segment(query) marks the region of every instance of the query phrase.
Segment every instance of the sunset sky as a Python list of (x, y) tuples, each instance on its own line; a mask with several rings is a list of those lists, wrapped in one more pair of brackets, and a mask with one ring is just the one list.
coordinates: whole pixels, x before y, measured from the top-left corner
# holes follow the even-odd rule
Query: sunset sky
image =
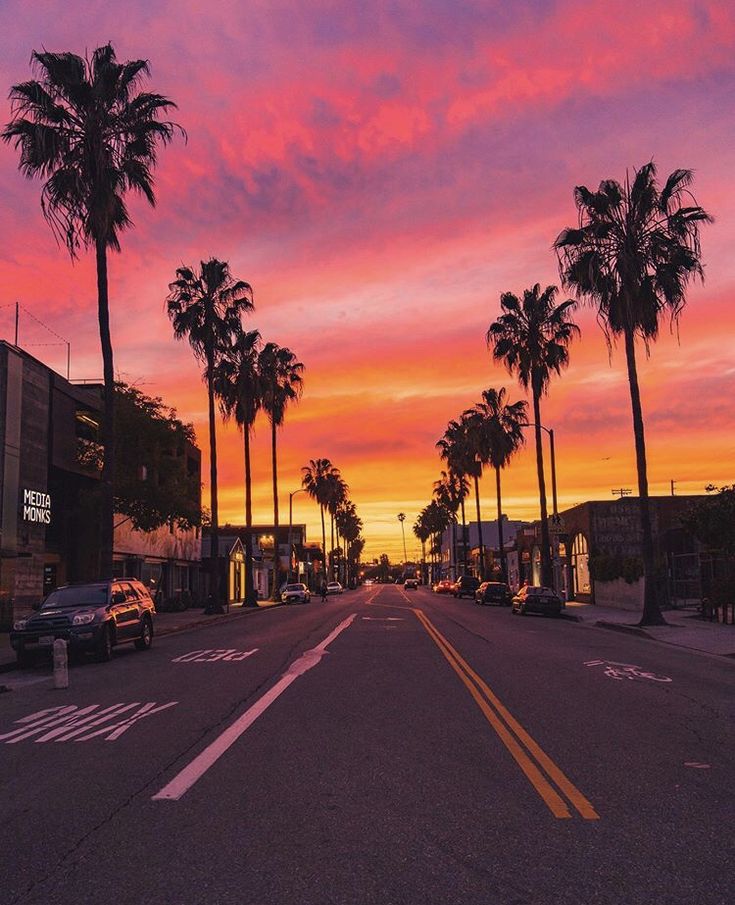
[[(426, 503), (442, 466), (434, 447), (444, 428), (490, 386), (506, 386), (514, 400), (523, 392), (486, 352), (484, 332), (499, 312), (499, 293), (559, 281), (551, 245), (559, 230), (577, 220), (571, 192), (577, 183), (593, 186), (654, 158), (663, 176), (676, 167), (694, 168), (696, 200), (716, 218), (702, 233), (705, 285), (693, 285), (677, 336), (666, 329), (640, 369), (652, 492), (702, 492), (705, 484), (735, 481), (735, 7), (730, 1), (602, 0), (323, 2), (98, 2), (0, 0), (0, 95), (28, 77), (32, 49), (83, 52), (111, 40), (120, 59), (149, 58), (152, 88), (177, 101), (177, 119), (189, 135), (159, 155), (156, 209), (133, 202), (134, 227), (110, 262), (112, 324), (116, 371), (151, 395), (160, 395), (194, 426), (207, 459), (206, 393), (188, 344), (175, 342), (163, 303), (176, 266), (215, 256), (229, 261), (234, 274), (254, 286), (256, 309), (246, 326), (295, 351), (306, 367), (304, 400), (288, 414), (280, 439), (281, 513), (288, 519), (288, 491), (300, 487), (300, 469), (310, 458), (329, 457), (341, 470), (365, 524), (366, 555), (403, 556), (397, 512), (406, 512), (409, 556), (419, 546), (408, 528)], [(609, 355), (592, 311), (579, 311), (583, 336), (571, 349), (571, 364), (542, 404), (543, 421), (556, 432), (560, 507), (610, 496), (611, 487), (636, 487), (630, 407), (622, 348)], [(0, 306), (16, 301), (72, 344), (71, 378), (101, 376), (93, 255), (75, 263), (57, 246), (39, 208), (40, 185), (19, 175), (15, 149), (0, 146)], [(243, 521), (242, 444), (235, 427), (220, 428), (221, 519)], [(535, 518), (539, 506), (531, 442), (504, 476), (505, 510), (510, 518)], [(19, 344), (65, 374), (66, 352), (50, 334), (22, 312)], [(267, 424), (257, 423), (255, 518), (272, 521)], [(301, 494), (294, 500), (294, 521), (307, 521), (310, 540), (319, 538), (317, 508)], [(494, 478), (483, 480), (483, 515), (495, 517)], [(12, 307), (0, 307), (0, 336), (12, 339)], [(1, 101), (0, 121), (10, 119), (9, 102)]]

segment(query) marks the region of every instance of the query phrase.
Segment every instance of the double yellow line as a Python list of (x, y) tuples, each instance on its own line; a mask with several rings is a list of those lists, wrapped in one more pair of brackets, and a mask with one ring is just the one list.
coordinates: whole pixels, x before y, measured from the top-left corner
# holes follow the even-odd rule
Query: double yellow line
[(510, 713), (488, 686), (472, 669), (445, 637), (436, 628), (422, 610), (413, 607), (413, 611), (459, 677), (465, 685), (488, 721), (530, 782), (556, 818), (569, 820), (572, 816), (568, 803), (586, 820), (598, 820), (599, 816), (590, 803)]

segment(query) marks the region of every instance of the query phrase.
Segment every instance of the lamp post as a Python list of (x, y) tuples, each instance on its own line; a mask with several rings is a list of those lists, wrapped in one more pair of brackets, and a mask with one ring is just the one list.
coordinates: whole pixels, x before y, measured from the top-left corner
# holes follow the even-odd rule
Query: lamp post
[(401, 525), (402, 535), (403, 540), (404, 560), (404, 573), (405, 571), (405, 566), (407, 562), (407, 556), (405, 536), (404, 522), (406, 518), (405, 512), (400, 512), (397, 517)]
[(289, 521), (288, 544), (289, 568), (288, 567), (289, 581), (291, 582), (293, 553), (292, 546), (293, 506), (293, 497), (300, 492), (306, 492), (306, 488), (301, 488), (289, 493)]

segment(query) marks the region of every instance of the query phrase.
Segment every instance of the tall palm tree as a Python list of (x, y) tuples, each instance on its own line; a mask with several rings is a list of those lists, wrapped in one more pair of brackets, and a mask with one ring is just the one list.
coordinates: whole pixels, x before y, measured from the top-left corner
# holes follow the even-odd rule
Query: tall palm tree
[(569, 363), (569, 345), (581, 331), (571, 318), (577, 304), (572, 298), (556, 305), (557, 286), (548, 286), (542, 292), (539, 283), (524, 291), (522, 299), (509, 292), (503, 293), (500, 298), (502, 313), (487, 331), (486, 339), (494, 360), (503, 362), (509, 372), (514, 375), (525, 390), (531, 389), (533, 403), (535, 438), (541, 521), (541, 552), (542, 584), (550, 587), (553, 582), (550, 554), (550, 545), (542, 446), (540, 398), (547, 394), (553, 372), (559, 374)]
[(611, 179), (601, 182), (596, 193), (581, 185), (573, 190), (579, 217), (579, 226), (563, 230), (555, 241), (563, 283), (596, 309), (609, 344), (622, 335), (624, 342), (633, 419), (642, 533), (642, 555), (645, 577), (644, 607), (641, 625), (664, 624), (656, 589), (654, 550), (649, 501), (644, 428), (635, 350), (636, 339), (642, 340), (646, 349), (657, 338), (661, 319), (666, 315), (676, 323), (686, 302), (686, 290), (691, 278), (703, 277), (699, 231), (701, 224), (712, 222), (708, 213), (697, 204), (690, 191), (692, 172), (683, 168), (672, 171), (662, 188), (657, 181), (655, 164), (651, 161), (635, 172), (632, 184), (626, 176), (625, 186)]
[(334, 580), (335, 540), (335, 517), (339, 509), (347, 501), (349, 488), (339, 472), (336, 468), (334, 473), (330, 474), (327, 478), (328, 493), (327, 510), (330, 515), (331, 548), (329, 560), (330, 566), (330, 579)]
[(436, 557), (441, 551), (441, 535), (446, 531), (449, 526), (451, 519), (450, 513), (439, 503), (435, 499), (424, 509), (424, 516), (426, 525), (430, 532), (431, 542), (430, 551), (434, 561), (434, 565), (436, 565)]
[(260, 335), (258, 331), (240, 331), (233, 339), (230, 347), (223, 350), (221, 360), (215, 365), (214, 390), (220, 402), (220, 408), (225, 419), (233, 417), (243, 433), (245, 484), (245, 569), (245, 605), (257, 605), (257, 596), (253, 583), (252, 501), (251, 437), (258, 412), (262, 403), (260, 382), (257, 364)]
[(425, 510), (421, 510), (412, 528), (414, 534), (420, 542), (422, 546), (422, 580), (427, 584), (426, 567), (426, 541), (431, 537), (431, 532), (426, 522)]
[(251, 285), (232, 276), (228, 263), (213, 258), (201, 262), (199, 272), (185, 265), (176, 270), (176, 280), (169, 285), (167, 308), (176, 339), (187, 338), (197, 359), (204, 364), (204, 378), (207, 384), (208, 402), (210, 455), (211, 533), (211, 561), (212, 590), (215, 610), (221, 609), (218, 562), (219, 552), (219, 537), (215, 400), (215, 370), (225, 351), (231, 348), (233, 339), (242, 331), (241, 316), (254, 308)]
[[(443, 437), (436, 443), (441, 458), (447, 462), (451, 470), (460, 476), (472, 478), (474, 484), (480, 558), (480, 572), (484, 579), (485, 562), (480, 503), (479, 482), (482, 472), (482, 464), (479, 456), (476, 439), (470, 431), (470, 425), (465, 418), (458, 420), (450, 420)], [(468, 559), (467, 542), (465, 523), (464, 496), (461, 500), (465, 572)]]
[(325, 572), (327, 567), (327, 551), (326, 542), (325, 511), (331, 498), (333, 479), (340, 476), (339, 470), (335, 467), (329, 459), (325, 458), (311, 459), (307, 466), (302, 467), (302, 485), (309, 496), (320, 506), (324, 563)]
[(277, 452), (277, 430), (283, 424), (287, 407), (290, 402), (298, 401), (302, 392), (304, 366), (289, 349), (270, 342), (265, 345), (258, 356), (258, 366), (262, 395), (262, 406), (266, 413), (271, 427), (271, 447), (275, 541), (272, 597), (276, 596), (279, 582), (280, 566), (279, 546), (277, 537), (279, 522)]
[(94, 247), (96, 256), (98, 316), (105, 390), (101, 437), (104, 453), (101, 477), (100, 576), (112, 573), (113, 536), (114, 426), (114, 365), (110, 330), (107, 250), (120, 251), (120, 233), (132, 225), (124, 196), (131, 190), (144, 196), (151, 205), (155, 204), (153, 173), (159, 145), (169, 144), (179, 126), (160, 118), (177, 105), (162, 95), (139, 91), (142, 80), (150, 74), (148, 62), (140, 59), (119, 64), (111, 44), (96, 49), (89, 60), (70, 53), (32, 53), (32, 63), (39, 77), (13, 86), (10, 92), (12, 117), (0, 136), (20, 149), (20, 169), (28, 178), (39, 177), (44, 180), (41, 197), (42, 212), (58, 240), (64, 243), (73, 259), (81, 248)]
[(457, 514), (469, 492), (469, 487), (466, 477), (456, 474), (450, 466), (448, 471), (441, 470), (439, 479), (433, 483), (433, 495), (435, 500), (450, 513), (451, 543), (450, 566), (456, 570), (456, 536)]
[(502, 521), (501, 470), (507, 466), (512, 458), (525, 442), (523, 430), (528, 425), (527, 404), (525, 400), (512, 403), (506, 402), (507, 394), (505, 388), (498, 390), (490, 388), (482, 392), (482, 401), (476, 404), (467, 414), (477, 425), (476, 432), (482, 439), (481, 458), (495, 470), (496, 481), (498, 539), (501, 564), (501, 579), (507, 582), (507, 568)]

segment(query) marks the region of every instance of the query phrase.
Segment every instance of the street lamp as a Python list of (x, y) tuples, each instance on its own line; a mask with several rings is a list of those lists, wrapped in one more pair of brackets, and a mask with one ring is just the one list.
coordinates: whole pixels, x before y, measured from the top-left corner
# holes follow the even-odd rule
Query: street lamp
[(300, 492), (306, 492), (306, 488), (303, 487), (289, 493), (289, 522), (288, 545), (289, 566), (288, 570), (289, 578), (291, 582), (293, 553), (292, 544), (292, 531), (293, 501), (293, 497)]
[(401, 512), (397, 515), (397, 517), (401, 525), (402, 535), (403, 540), (404, 558), (404, 573), (405, 571), (405, 566), (407, 562), (407, 557), (405, 535), (404, 522), (406, 518), (405, 513)]

